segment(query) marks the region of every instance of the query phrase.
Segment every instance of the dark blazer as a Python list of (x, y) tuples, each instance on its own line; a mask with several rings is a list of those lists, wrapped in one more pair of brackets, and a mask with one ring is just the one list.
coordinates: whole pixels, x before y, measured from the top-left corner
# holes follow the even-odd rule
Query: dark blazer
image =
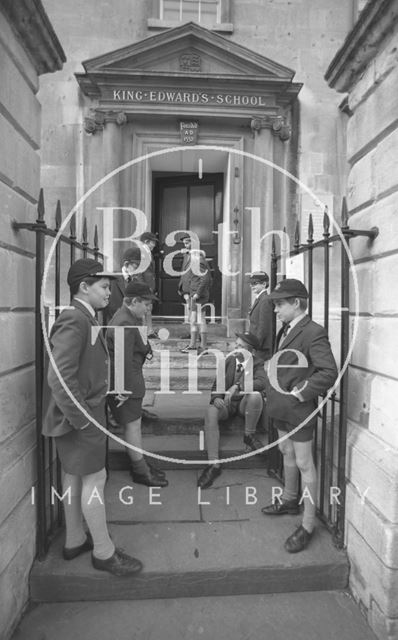
[(110, 295), (109, 302), (108, 306), (104, 309), (103, 314), (105, 324), (109, 324), (110, 319), (113, 317), (116, 312), (122, 305), (125, 294), (126, 282), (123, 276), (119, 276), (111, 282), (111, 290)]
[[(108, 387), (108, 371), (109, 361), (107, 347), (101, 330), (94, 344), (91, 339), (91, 328), (98, 325), (96, 319), (92, 317), (88, 309), (77, 300), (72, 301), (73, 308), (63, 310), (54, 323), (49, 339), (54, 360), (62, 378), (75, 399), (90, 415), (100, 422), (104, 423), (105, 399)], [(87, 424), (88, 420), (65, 390), (51, 364), (47, 363), (47, 383), (44, 390), (44, 411), (43, 436), (60, 436), (74, 429), (78, 429)]]
[(151, 260), (150, 264), (144, 272), (136, 275), (138, 276), (133, 276), (134, 279), (145, 284), (150, 288), (152, 292), (155, 292), (156, 287), (155, 264), (153, 255), (151, 255)]
[(273, 343), (272, 327), (273, 315), (273, 305), (267, 293), (263, 292), (258, 296), (249, 312), (249, 331), (255, 335), (259, 341), (260, 345), (260, 351), (259, 355), (265, 359), (269, 359), (272, 355)]
[(282, 354), (279, 359), (279, 365), (293, 365), (287, 368), (277, 368), (277, 380), (281, 389), (286, 392), (290, 392), (296, 387), (304, 399), (304, 403), (292, 395), (285, 395), (275, 389), (267, 376), (266, 394), (267, 398), (267, 412), (269, 416), (286, 422), (293, 426), (297, 426), (314, 411), (318, 403), (318, 396), (328, 390), (334, 383), (338, 375), (336, 363), (331, 350), (328, 337), (324, 328), (306, 316), (288, 333), (285, 339), (281, 339), (282, 331), (278, 333), (276, 353), (289, 349), (293, 349), (300, 352), (306, 357), (308, 366), (297, 368), (298, 356), (290, 351)]
[[(152, 353), (150, 343), (145, 344), (138, 328), (130, 328), (124, 330), (124, 386), (125, 390), (130, 391), (130, 398), (143, 398), (145, 394), (145, 383), (142, 368), (148, 354)], [(110, 321), (109, 326), (133, 326), (137, 327), (142, 325), (142, 320), (133, 315), (129, 309), (123, 304)], [(115, 348), (114, 331), (108, 328), (106, 332), (106, 337), (111, 363), (111, 390), (114, 386), (114, 366)]]
[[(191, 269), (188, 269), (187, 273), (183, 274), (180, 279), (179, 286), (179, 292), (182, 294), (189, 294), (190, 296), (197, 294), (198, 296), (197, 303), (205, 303), (209, 301), (210, 293), (210, 289), (212, 282), (210, 271), (206, 259), (201, 255), (200, 262), (200, 268), (203, 273), (200, 276), (195, 274)], [(188, 267), (185, 265), (184, 269)]]
[[(253, 391), (264, 391), (266, 382), (266, 377), (264, 369), (264, 363), (259, 357), (253, 356)], [(237, 363), (237, 359), (235, 355), (231, 355), (225, 359), (225, 389), (228, 390), (234, 383)], [(215, 398), (220, 398), (224, 399), (226, 393), (216, 393), (217, 383), (216, 378), (212, 386), (210, 404), (213, 404)], [(242, 375), (240, 381), (242, 390), (244, 390), (244, 375), (242, 371)]]

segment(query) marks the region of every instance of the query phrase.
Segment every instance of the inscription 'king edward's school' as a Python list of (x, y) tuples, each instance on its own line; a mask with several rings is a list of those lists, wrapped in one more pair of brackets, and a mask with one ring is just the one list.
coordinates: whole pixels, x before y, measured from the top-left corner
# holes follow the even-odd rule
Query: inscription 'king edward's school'
[(117, 90), (113, 90), (113, 100), (125, 102), (145, 103), (192, 104), (212, 104), (236, 106), (240, 106), (263, 107), (267, 106), (264, 96), (258, 95), (232, 94), (227, 94), (221, 93), (215, 94), (207, 92), (168, 90), (144, 90), (136, 89), (132, 90), (122, 89)]

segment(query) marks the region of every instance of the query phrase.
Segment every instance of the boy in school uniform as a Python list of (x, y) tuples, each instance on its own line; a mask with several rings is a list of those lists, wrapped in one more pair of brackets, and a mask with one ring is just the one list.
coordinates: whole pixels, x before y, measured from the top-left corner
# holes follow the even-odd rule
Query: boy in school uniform
[(142, 274), (135, 274), (135, 273), (139, 266), (141, 258), (141, 252), (137, 245), (126, 250), (123, 254), (121, 262), (121, 267), (122, 275), (114, 278), (111, 283), (111, 290), (108, 304), (104, 311), (104, 320), (106, 325), (116, 312), (122, 305), (125, 294), (125, 290), (128, 283), (134, 280), (138, 280), (138, 276)]
[(255, 355), (264, 360), (268, 360), (272, 356), (273, 336), (272, 325), (273, 327), (273, 308), (272, 303), (267, 293), (267, 289), (269, 282), (269, 276), (264, 272), (259, 271), (251, 274), (249, 279), (251, 290), (255, 294), (255, 298), (249, 312), (249, 332), (255, 335), (259, 342), (259, 348)]
[[(43, 424), (43, 435), (54, 438), (63, 471), (63, 492), (70, 495), (63, 501), (66, 527), (66, 538), (63, 553), (64, 560), (71, 560), (88, 551), (92, 551), (92, 565), (97, 569), (119, 576), (130, 575), (142, 570), (142, 562), (116, 549), (108, 531), (104, 503), (106, 435), (92, 423), (92, 419), (105, 425), (105, 398), (108, 388), (108, 353), (105, 341), (95, 316), (96, 310), (102, 309), (108, 304), (112, 274), (105, 273), (101, 264), (93, 259), (80, 259), (70, 266), (67, 278), (72, 300), (70, 307), (63, 310), (55, 321), (49, 338), (52, 355), (48, 370), (47, 380), (50, 394)], [(88, 535), (83, 526), (83, 516), (89, 529)]]
[[(262, 442), (255, 437), (256, 426), (263, 409), (263, 399), (262, 394), (265, 387), (265, 375), (263, 361), (255, 355), (259, 346), (257, 338), (252, 333), (245, 333), (236, 333), (236, 341), (234, 351), (225, 359), (225, 393), (216, 393), (217, 381), (215, 380), (213, 384), (210, 404), (208, 408), (205, 424), (205, 435), (208, 459), (213, 460), (219, 459), (219, 421), (224, 421), (238, 414), (245, 417), (245, 428), (243, 440), (248, 452), (263, 448)], [(208, 489), (222, 472), (221, 464), (216, 462), (204, 468), (198, 480), (198, 486), (202, 489)], [(246, 390), (246, 380), (248, 373), (252, 373), (252, 389)], [(253, 355), (245, 360), (245, 351)], [(251, 372), (248, 367), (252, 367)]]
[[(123, 344), (124, 354), (124, 380), (123, 385), (126, 393), (117, 395), (109, 394), (109, 405), (113, 415), (117, 421), (124, 429), (124, 439), (126, 443), (133, 445), (135, 449), (127, 447), (126, 451), (130, 459), (130, 473), (134, 482), (149, 486), (164, 487), (168, 485), (164, 472), (159, 469), (149, 460), (144, 458), (142, 450), (142, 434), (141, 430), (142, 404), (145, 393), (145, 381), (143, 373), (143, 366), (146, 359), (152, 357), (152, 350), (149, 341), (143, 336), (138, 327), (143, 326), (143, 319), (152, 305), (153, 300), (157, 299), (148, 286), (140, 282), (130, 282), (127, 286), (124, 300), (121, 307), (109, 322), (106, 334), (106, 338), (111, 361), (111, 372), (115, 372), (116, 344), (114, 327), (125, 327)], [(113, 375), (111, 389), (115, 380)]]
[[(266, 386), (267, 410), (269, 417), (273, 419), (279, 438), (288, 434), (298, 427), (316, 410), (319, 395), (325, 393), (334, 383), (338, 374), (336, 364), (325, 329), (310, 319), (306, 313), (308, 292), (303, 283), (295, 279), (285, 279), (280, 282), (271, 293), (270, 297), (274, 304), (277, 317), (282, 323), (282, 327), (277, 336), (275, 356), (268, 362), (268, 377)], [(298, 481), (300, 473), (303, 492), (302, 498), (304, 509), (302, 523), (285, 542), (285, 549), (290, 553), (300, 552), (307, 547), (313, 535), (315, 524), (317, 488), (317, 480), (312, 451), (313, 435), (317, 420), (316, 415), (298, 430), (278, 445), (283, 457), (285, 482), (282, 498), (263, 508), (262, 513), (267, 516), (274, 516), (299, 513), (298, 490)]]
[[(190, 341), (189, 345), (180, 351), (187, 354), (190, 350), (198, 350), (196, 345), (198, 334), (200, 332), (200, 347), (197, 352), (200, 353), (207, 348), (207, 329), (205, 312), (201, 311), (199, 316), (198, 305), (203, 305), (209, 302), (212, 279), (204, 250), (190, 249), (190, 260), (187, 268), (187, 272), (181, 276), (179, 286), (179, 292), (189, 306), (190, 322)], [(200, 275), (196, 274), (191, 266), (195, 258), (198, 262)]]

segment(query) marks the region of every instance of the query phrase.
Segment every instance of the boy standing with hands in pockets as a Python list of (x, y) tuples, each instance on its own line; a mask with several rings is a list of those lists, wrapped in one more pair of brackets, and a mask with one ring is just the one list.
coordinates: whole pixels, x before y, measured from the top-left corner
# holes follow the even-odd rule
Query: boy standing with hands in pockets
[[(95, 316), (95, 311), (104, 308), (109, 302), (111, 274), (105, 273), (101, 264), (93, 259), (81, 259), (71, 265), (67, 278), (72, 300), (71, 306), (63, 310), (54, 323), (49, 339), (52, 353), (47, 379), (50, 392), (43, 427), (43, 435), (54, 438), (63, 471), (63, 492), (67, 494), (63, 502), (65, 511), (66, 537), (63, 553), (64, 560), (71, 560), (92, 549), (92, 564), (94, 568), (119, 576), (130, 575), (143, 569), (141, 562), (117, 549), (109, 535), (104, 503), (106, 436), (90, 419), (105, 424), (105, 398), (108, 387), (108, 353), (105, 341)], [(83, 528), (83, 516), (89, 529), (88, 535)]]

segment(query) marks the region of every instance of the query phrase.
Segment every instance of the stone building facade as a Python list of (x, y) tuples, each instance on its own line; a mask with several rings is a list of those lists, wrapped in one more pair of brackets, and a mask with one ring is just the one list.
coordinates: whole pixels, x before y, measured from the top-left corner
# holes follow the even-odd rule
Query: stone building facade
[(35, 354), (34, 331), (35, 303), (35, 237), (29, 231), (13, 231), (12, 222), (35, 221), (40, 178), (41, 106), (37, 96), (40, 75), (60, 69), (64, 60), (63, 51), (39, 0), (17, 3), (5, 1), (0, 4), (0, 54), (2, 77), (0, 85), (0, 135), (2, 150), (0, 157), (0, 193), (2, 205), (0, 220), (0, 261), (2, 277), (2, 290), (0, 316), (1, 326), (0, 407), (0, 480), (2, 488), (0, 502), (0, 637), (6, 637), (18, 619), (28, 599), (28, 576), (35, 554), (35, 509), (31, 503), (31, 488), (36, 480), (35, 457)]
[[(41, 78), (38, 98), (38, 75), (61, 68), (64, 57), (38, 0), (26, 0), (19, 6), (39, 11), (41, 28), (27, 36), (12, 2), (3, 2), (0, 11), (0, 40), (5, 78), (0, 89), (2, 135), (15, 153), (1, 156), (0, 183), (4, 205), (0, 259), (8, 286), (1, 311), (5, 357), (0, 378), (2, 482), (13, 489), (3, 493), (0, 501), (1, 587), (0, 619), (7, 632), (27, 598), (27, 575), (34, 555), (34, 515), (30, 503), (30, 487), (34, 481), (34, 286), (32, 265), (35, 251), (33, 234), (12, 231), (11, 221), (33, 221), (39, 185), (44, 187), (48, 211), (54, 211), (59, 198), (65, 213), (103, 176), (131, 159), (175, 146), (185, 150), (148, 159), (107, 181), (78, 211), (78, 221), (98, 222), (97, 206), (134, 207), (146, 212), (149, 228), (163, 237), (176, 221), (164, 224), (171, 211), (160, 206), (171, 193), (193, 201), (200, 159), (208, 191), (199, 196), (214, 202), (215, 218), (207, 221), (211, 233), (223, 221), (233, 229), (228, 251), (242, 275), (253, 268), (251, 208), (260, 208), (259, 234), (286, 226), (291, 237), (297, 221), (305, 235), (309, 211), (315, 215), (315, 240), (322, 234), (321, 216), (312, 199), (279, 172), (238, 153), (230, 163), (223, 147), (271, 161), (300, 178), (338, 219), (342, 195), (348, 194), (351, 227), (366, 229), (378, 225), (380, 233), (373, 243), (357, 238), (351, 245), (360, 286), (359, 333), (350, 368), (349, 397), (350, 434), (347, 461), (347, 547), (351, 565), (351, 586), (379, 637), (392, 639), (397, 636), (398, 506), (396, 395), (397, 376), (394, 369), (396, 306), (390, 281), (397, 268), (397, 119), (396, 115), (397, 53), (397, 0), (364, 3), (353, 0), (224, 0), (214, 3), (215, 15), (168, 14), (167, 0), (68, 0), (42, 0), (68, 57), (61, 72)], [(219, 314), (242, 319), (251, 301), (242, 276), (233, 283), (219, 280)], [(182, 138), (181, 121), (200, 144), (219, 148), (193, 153)], [(205, 240), (207, 253), (219, 260), (220, 246), (209, 233)], [(255, 267), (269, 268), (269, 244), (257, 253)], [(124, 237), (134, 230), (121, 214), (117, 219), (117, 232)], [(199, 230), (199, 222), (187, 221)], [(5, 347), (13, 342), (12, 354)]]
[[(369, 2), (355, 27), (330, 65), (326, 77), (330, 86), (347, 95), (347, 156), (349, 167), (347, 190), (350, 213), (350, 227), (368, 229), (377, 225), (380, 235), (370, 244), (366, 239), (354, 241), (351, 246), (359, 283), (359, 331), (350, 368), (349, 393), (349, 439), (347, 465), (348, 484), (347, 503), (347, 546), (351, 564), (351, 588), (367, 611), (369, 622), (380, 638), (398, 638), (398, 439), (397, 400), (398, 384), (396, 358), (398, 348), (397, 329), (398, 228), (398, 2), (394, 0)], [(351, 313), (355, 309), (351, 301)]]
[[(262, 253), (251, 246), (254, 227), (250, 208), (259, 208), (259, 236), (273, 229), (293, 231), (298, 219), (305, 235), (310, 210), (316, 218), (316, 240), (322, 232), (322, 210), (283, 173), (240, 154), (252, 154), (298, 176), (333, 213), (339, 215), (345, 170), (343, 114), (338, 111), (340, 97), (328, 87), (322, 75), (354, 22), (358, 6), (354, 0), (285, 2), (234, 0), (212, 3), (219, 11), (210, 17), (185, 12), (186, 3), (181, 2), (181, 16), (167, 7), (177, 3), (132, 1), (61, 2), (46, 0), (46, 8), (67, 51), (68, 62), (62, 71), (41, 86), (41, 97), (45, 107), (43, 137), (43, 184), (50, 210), (60, 197), (64, 212), (69, 211), (83, 194), (107, 173), (131, 159), (171, 147), (181, 147), (180, 122), (197, 125), (197, 144), (222, 147), (218, 150), (177, 153), (151, 158), (112, 177), (84, 203), (78, 215), (98, 220), (97, 206), (130, 206), (145, 211), (150, 229), (158, 233), (165, 252), (172, 250), (163, 245), (168, 230), (188, 221), (163, 209), (171, 193), (189, 199), (193, 211), (189, 225), (202, 231), (201, 244), (213, 261), (221, 261), (216, 232), (220, 222), (237, 233), (222, 243), (232, 262), (230, 268), (244, 274), (258, 267), (269, 269), (270, 242), (264, 241)], [(217, 276), (217, 313), (228, 317), (243, 317), (250, 303), (246, 278), (227, 279)], [(199, 159), (203, 160), (203, 172), (218, 175), (224, 185), (208, 183), (201, 194), (197, 184), (185, 183), (183, 178), (198, 172)], [(200, 202), (213, 197), (215, 213), (207, 212), (202, 229), (194, 210), (194, 197)], [(126, 237), (132, 229), (127, 215), (116, 215), (115, 236)], [(158, 283), (163, 299), (176, 297), (167, 280)], [(163, 315), (174, 315), (176, 305), (159, 309)], [(125, 245), (118, 243), (115, 252), (116, 264)], [(224, 149), (236, 152), (232, 159)]]

